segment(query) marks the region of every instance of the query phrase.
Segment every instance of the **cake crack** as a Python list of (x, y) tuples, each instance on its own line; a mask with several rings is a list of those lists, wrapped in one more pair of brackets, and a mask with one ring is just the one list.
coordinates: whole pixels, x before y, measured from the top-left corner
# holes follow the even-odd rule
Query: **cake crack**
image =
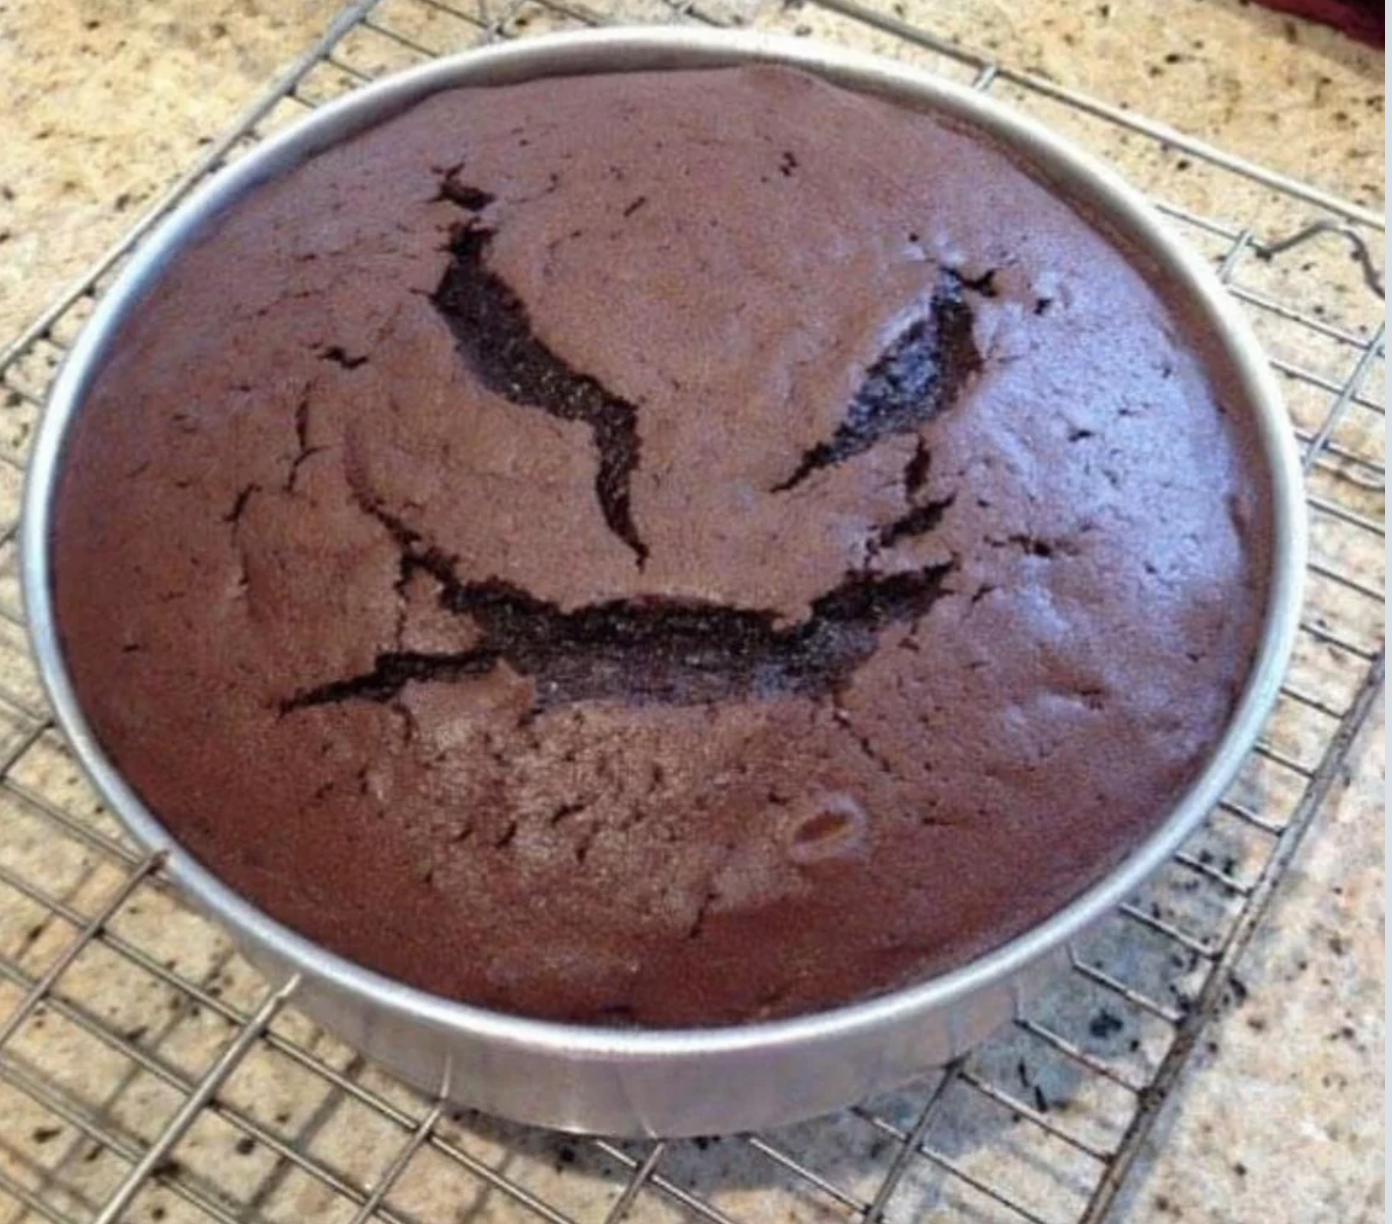
[(296, 447), (296, 451), (290, 460), (287, 473), (282, 486), (282, 491), (287, 494), (295, 493), (301, 467), (312, 458), (324, 451), (324, 447), (311, 445), (309, 440), (311, 404), (307, 393), (296, 405), (293, 420)]
[[(601, 601), (566, 610), (502, 579), (464, 580), (458, 572), (456, 560), (379, 497), (349, 447), (344, 454), (344, 475), (352, 501), (389, 536), (399, 553), (395, 589), (401, 599), (413, 575), (423, 572), (437, 583), (439, 607), (468, 621), (480, 637), (469, 650), (433, 653), (403, 649), (400, 617), (393, 649), (378, 652), (369, 670), (303, 689), (280, 702), (281, 713), (353, 700), (393, 703), (410, 682), (456, 683), (485, 675), (502, 665), (535, 682), (532, 714), (560, 705), (604, 699), (640, 704), (688, 705), (794, 696), (820, 697), (841, 691), (854, 669), (877, 649), (879, 635), (892, 624), (917, 622), (945, 592), (946, 579), (959, 567), (959, 559), (890, 574), (854, 569), (812, 601), (808, 617), (788, 624), (777, 611), (680, 597), (644, 595)], [(883, 530), (891, 538), (921, 534), (936, 526), (953, 498), (923, 503)]]
[[(428, 548), (423, 555), (405, 552), (403, 566), (418, 565), (442, 580), (441, 607), (472, 620), (482, 634), (480, 642), (467, 651), (434, 653), (398, 650), (377, 653), (371, 670), (301, 690), (281, 703), (281, 713), (351, 700), (390, 702), (411, 682), (456, 682), (483, 676), (502, 664), (535, 682), (534, 712), (581, 701), (620, 700), (630, 704), (704, 704), (733, 699), (766, 699), (789, 695), (820, 696), (841, 689), (853, 670), (877, 648), (879, 634), (893, 624), (916, 622), (938, 601), (956, 560), (883, 577), (855, 571), (813, 602), (808, 618), (782, 626), (775, 611), (655, 596), (611, 600), (564, 610), (502, 580), (462, 582), (442, 569), (443, 557)], [(419, 546), (419, 536), (408, 532), (408, 550)]]
[(952, 273), (945, 273), (932, 297), (928, 314), (909, 322), (870, 367), (831, 438), (807, 449), (792, 474), (772, 488), (775, 493), (792, 491), (819, 470), (842, 463), (871, 449), (884, 438), (913, 432), (955, 402), (969, 378), (981, 368), (982, 360), (973, 337), (974, 314), (964, 292), (973, 286)]
[[(459, 354), (485, 387), (517, 406), (543, 411), (562, 420), (583, 422), (589, 427), (598, 456), (594, 489), (607, 528), (633, 553), (641, 569), (649, 554), (632, 516), (631, 480), (640, 458), (636, 405), (604, 387), (597, 379), (573, 368), (535, 335), (526, 306), (506, 282), (488, 267), (486, 255), (494, 233), (472, 222), (454, 228), (449, 246), (450, 262), (430, 301), (449, 327)], [(456, 201), (461, 190), (456, 182), (450, 199)]]
[(877, 547), (883, 549), (892, 548), (903, 539), (917, 537), (930, 533), (940, 525), (947, 511), (954, 504), (956, 493), (951, 493), (940, 499), (928, 500), (914, 506), (903, 515), (882, 527), (876, 541)]
[[(280, 702), (281, 713), (347, 701), (395, 702), (410, 683), (462, 683), (505, 666), (534, 683), (533, 713), (569, 703), (602, 700), (685, 705), (838, 693), (889, 625), (917, 622), (941, 596), (958, 559), (890, 574), (854, 569), (812, 601), (806, 618), (787, 624), (776, 610), (646, 594), (597, 602), (566, 610), (500, 578), (463, 581), (453, 559), (385, 505), (351, 462), (348, 481), (355, 501), (391, 536), (399, 552), (398, 594), (418, 571), (435, 579), (441, 609), (470, 621), (480, 638), (467, 650), (434, 653), (403, 649), (401, 634), (365, 671), (304, 688)], [(630, 487), (640, 457), (636, 405), (571, 366), (535, 335), (526, 305), (487, 264), (493, 232), (476, 218), (494, 197), (461, 181), (457, 166), (444, 174), (439, 198), (476, 215), (451, 230), (448, 264), (430, 300), (449, 328), (459, 355), (484, 386), (510, 403), (589, 426), (598, 456), (594, 491), (607, 525), (643, 565), (649, 554), (633, 520)], [(909, 323), (870, 368), (832, 438), (807, 450), (794, 473), (775, 490), (789, 491), (819, 469), (843, 462), (893, 435), (914, 432), (951, 402), (982, 362), (972, 337), (973, 317), (962, 278), (944, 271), (927, 315)], [(920, 437), (903, 475), (909, 510), (881, 529), (874, 545), (880, 550), (938, 528), (954, 497), (920, 500), (932, 457)], [(296, 418), (300, 454), (308, 452), (307, 420)]]

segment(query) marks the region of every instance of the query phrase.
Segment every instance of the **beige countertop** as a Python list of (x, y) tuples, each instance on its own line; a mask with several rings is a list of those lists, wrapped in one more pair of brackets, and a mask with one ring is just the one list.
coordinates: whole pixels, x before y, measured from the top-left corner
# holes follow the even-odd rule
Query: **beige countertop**
[[(1346, 1224), (1379, 1218), (1383, 1193), (1383, 713), (1376, 711), (1236, 970), (1240, 986), (1212, 1022), (1166, 1104), (1112, 1217), (1129, 1221), (1322, 1222)], [(0, 348), (110, 245), (276, 75), (312, 43), (340, 7), (331, 0), (59, 0), (43, 3), (0, 2)], [(1382, 57), (1331, 32), (1230, 0), (1114, 0), (1110, 3), (902, 0), (891, 12), (1017, 66), (1137, 112), (1378, 211), (1384, 209), (1384, 70)], [(1069, 114), (1041, 114), (1104, 151), (1130, 175), (1187, 207), (1261, 226), (1277, 237), (1295, 225), (1282, 198), (1262, 188), (1240, 198), (1203, 167), (1091, 131)], [(1363, 336), (1377, 320), (1347, 250), (1337, 242), (1311, 251), (1321, 295), (1309, 308)], [(760, 24), (845, 41), (849, 23), (798, 3), (734, 3), (720, 5)], [(206, 928), (171, 921), (171, 956), (211, 962)], [(0, 1114), (0, 1171), (31, 1138), (22, 1116)], [(281, 1219), (339, 1218), (308, 1193)], [(720, 1165), (735, 1206), (751, 1211), (738, 1167)], [(111, 1016), (122, 1011), (121, 983), (96, 975), (96, 998), (105, 988)], [(130, 1219), (173, 1219), (163, 1201), (150, 1198)], [(858, 44), (899, 54), (902, 43), (860, 30)], [(341, 1139), (349, 1163), (371, 1142), (364, 1131)], [(1369, 492), (1365, 512), (1382, 521), (1382, 493)], [(0, 1224), (19, 1218), (0, 1189)], [(281, 1084), (286, 1117), (303, 1105)], [(482, 1218), (511, 1218), (495, 1199)], [(5, 485), (3, 512), (9, 522), (15, 490)], [(0, 940), (8, 929), (0, 894)], [(40, 849), (34, 862), (58, 870)]]

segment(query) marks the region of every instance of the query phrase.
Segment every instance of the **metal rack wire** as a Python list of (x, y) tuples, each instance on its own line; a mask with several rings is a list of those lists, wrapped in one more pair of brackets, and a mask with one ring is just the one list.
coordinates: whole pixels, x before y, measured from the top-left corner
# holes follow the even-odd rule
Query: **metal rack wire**
[[(1118, 1195), (1164, 1100), (1217, 1012), (1245, 990), (1233, 971), (1293, 854), (1311, 827), (1383, 685), (1385, 429), (1382, 216), (1174, 133), (1149, 120), (965, 50), (907, 22), (887, 0), (798, 0), (769, 8), (741, 0), (626, 0), (603, 12), (566, 0), (359, 0), (78, 284), (0, 355), (0, 652), (0, 1221), (387, 1221), (393, 1224), (464, 1219), (790, 1221), (960, 1219), (1059, 1224), (1101, 1221)], [(1267, 344), (1303, 447), (1314, 536), (1309, 599), (1294, 663), (1271, 723), (1232, 791), (1164, 873), (1073, 954), (1073, 971), (993, 1042), (917, 1085), (833, 1117), (764, 1136), (643, 1144), (573, 1139), (452, 1112), (395, 1084), (294, 1012), (294, 982), (273, 992), (212, 927), (188, 912), (161, 879), (159, 857), (140, 854), (87, 790), (46, 713), (24, 646), (13, 518), (29, 440), (54, 368), (94, 302), (140, 240), (196, 182), (305, 110), (392, 69), (484, 42), (619, 20), (761, 25), (881, 50), (993, 92), (1107, 154), (1124, 145), (1166, 217), (1213, 260)]]

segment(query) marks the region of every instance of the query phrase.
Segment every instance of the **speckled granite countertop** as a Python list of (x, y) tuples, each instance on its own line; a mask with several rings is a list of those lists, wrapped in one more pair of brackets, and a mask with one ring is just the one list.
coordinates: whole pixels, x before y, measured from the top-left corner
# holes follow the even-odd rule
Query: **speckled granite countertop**
[[(1380, 1218), (1383, 1193), (1383, 717), (1382, 703), (1238, 968), (1239, 997), (1210, 1024), (1117, 1204), (1116, 1217), (1130, 1221), (1326, 1221), (1343, 1224)], [(73, 278), (92, 262), (281, 69), (313, 41), (338, 9), (333, 0), (114, 0), (101, 4), (56, 0), (49, 4), (0, 3), (0, 74), (5, 97), (0, 144), (0, 345), (12, 338)], [(1333, 33), (1229, 0), (1130, 0), (1013, 4), (984, 0), (905, 0), (894, 11), (994, 56), (1122, 105), (1375, 209), (1383, 208), (1384, 73), (1382, 57)], [(827, 14), (799, 16), (793, 3), (778, 10), (807, 33), (837, 38), (844, 32)], [(1124, 170), (1144, 178), (1155, 172), (1120, 141), (1108, 150)], [(1327, 280), (1335, 294), (1359, 291), (1342, 251)], [(170, 955), (200, 956), (201, 927), (181, 946), (174, 923)], [(1197, 170), (1184, 199), (1203, 202), (1205, 189)], [(284, 1218), (317, 1218), (311, 1197)], [(1251, 209), (1277, 207), (1257, 192)], [(0, 1194), (0, 1221), (15, 1219)]]

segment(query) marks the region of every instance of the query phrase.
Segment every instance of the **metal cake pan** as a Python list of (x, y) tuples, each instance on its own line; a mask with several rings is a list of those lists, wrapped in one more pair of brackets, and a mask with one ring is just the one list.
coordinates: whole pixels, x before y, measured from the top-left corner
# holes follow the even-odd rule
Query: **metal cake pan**
[[(886, 1090), (963, 1052), (1017, 1013), (1022, 1003), (1060, 964), (1069, 943), (1124, 900), (1177, 849), (1230, 784), (1276, 698), (1296, 632), (1306, 546), (1302, 479), (1292, 434), (1272, 374), (1246, 322), (1211, 270), (1171, 233), (1144, 198), (1103, 165), (1034, 122), (971, 90), (883, 60), (790, 38), (657, 27), (555, 35), (465, 53), (394, 76), (335, 101), (261, 146), (192, 195), (146, 242), (99, 304), (56, 380), (27, 474), (22, 544), (23, 585), (33, 649), (58, 722), (106, 801), (143, 846), (167, 853), (165, 872), (194, 905), (228, 927), (253, 962), (278, 983), (294, 982), (294, 1001), (314, 1019), (424, 1091), (520, 1121), (579, 1132), (675, 1137), (755, 1129), (812, 1117)], [(439, 90), (569, 75), (729, 66), (752, 61), (780, 62), (978, 129), (1116, 235), (1165, 281), (1168, 300), (1219, 339), (1208, 366), (1222, 374), (1256, 424), (1273, 496), (1273, 568), (1263, 639), (1245, 690), (1207, 764), (1148, 838), (1101, 881), (1042, 924), (953, 971), (869, 1001), (787, 1020), (710, 1029), (620, 1030), (538, 1021), (482, 1010), (407, 987), (329, 951), (273, 920), (222, 883), (175, 841), (106, 756), (89, 727), (66, 667), (51, 604), (50, 523), (65, 437), (128, 312), (207, 222), (258, 184)]]

